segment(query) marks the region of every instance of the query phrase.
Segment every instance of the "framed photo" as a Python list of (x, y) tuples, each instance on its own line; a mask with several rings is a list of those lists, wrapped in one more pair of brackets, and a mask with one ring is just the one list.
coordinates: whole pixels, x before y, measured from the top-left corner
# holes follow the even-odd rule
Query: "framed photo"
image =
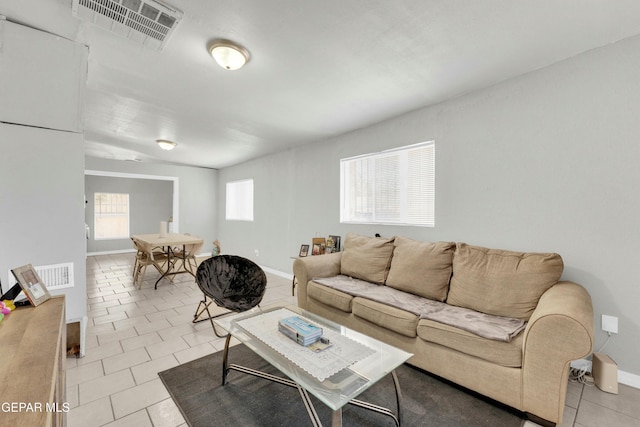
[(45, 285), (40, 278), (38, 274), (31, 264), (27, 264), (27, 265), (12, 269), (12, 272), (30, 302), (34, 307), (46, 301), (51, 297)]
[(313, 238), (312, 241), (312, 255), (321, 255), (325, 253), (326, 243), (326, 242), (325, 238)]
[(300, 249), (299, 256), (300, 257), (306, 257), (308, 254), (309, 249), (309, 245), (302, 244)]
[(332, 250), (327, 250), (327, 253), (339, 252), (341, 248), (341, 237), (336, 235), (329, 235), (327, 241), (327, 249), (331, 249)]

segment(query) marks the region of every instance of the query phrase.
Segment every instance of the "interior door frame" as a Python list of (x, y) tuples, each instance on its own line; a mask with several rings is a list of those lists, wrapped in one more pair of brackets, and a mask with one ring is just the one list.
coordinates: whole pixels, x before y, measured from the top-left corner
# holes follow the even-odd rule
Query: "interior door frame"
[(141, 179), (152, 180), (173, 181), (173, 204), (172, 208), (173, 222), (173, 233), (179, 233), (179, 178), (177, 177), (128, 173), (107, 171), (89, 170), (85, 170), (85, 175), (120, 178)]

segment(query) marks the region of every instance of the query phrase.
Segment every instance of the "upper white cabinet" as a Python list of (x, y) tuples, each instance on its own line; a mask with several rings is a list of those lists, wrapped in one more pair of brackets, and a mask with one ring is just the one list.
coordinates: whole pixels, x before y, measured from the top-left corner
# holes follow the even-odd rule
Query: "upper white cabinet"
[(0, 16), (0, 121), (6, 122), (76, 132), (82, 132), (82, 108), (83, 94), (86, 83), (88, 50), (87, 46), (41, 31), (4, 20)]

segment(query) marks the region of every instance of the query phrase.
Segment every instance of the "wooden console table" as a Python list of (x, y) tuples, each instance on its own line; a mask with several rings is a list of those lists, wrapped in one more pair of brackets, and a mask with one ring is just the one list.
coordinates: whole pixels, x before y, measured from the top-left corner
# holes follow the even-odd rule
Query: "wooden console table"
[(56, 296), (36, 307), (31, 306), (18, 308), (5, 317), (0, 324), (0, 406), (0, 426), (58, 427), (66, 425), (66, 412), (70, 409), (65, 401), (66, 382), (64, 369), (66, 356), (65, 296)]

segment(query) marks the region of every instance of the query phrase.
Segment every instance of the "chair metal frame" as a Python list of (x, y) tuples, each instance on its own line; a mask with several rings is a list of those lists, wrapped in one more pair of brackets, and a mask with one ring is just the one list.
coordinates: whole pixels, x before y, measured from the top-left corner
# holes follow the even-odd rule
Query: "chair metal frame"
[[(226, 311), (226, 312), (214, 315), (211, 314), (209, 307), (214, 301), (210, 299), (207, 295), (203, 293), (203, 300), (199, 302), (199, 304), (194, 315), (194, 320), (193, 318), (192, 323), (198, 323), (209, 320), (212, 326), (214, 332), (216, 336), (220, 338), (224, 338), (228, 335), (226, 332), (223, 334), (218, 333), (216, 326), (213, 319), (227, 315), (233, 312), (230, 310)], [(208, 317), (200, 319), (198, 318), (206, 311)]]
[[(197, 273), (196, 275), (196, 281), (203, 292), (203, 298), (199, 303), (193, 318), (192, 323), (197, 323), (208, 320), (210, 321), (213, 330), (216, 336), (220, 338), (224, 338), (228, 336), (227, 332), (220, 334), (217, 330), (213, 319), (227, 315), (237, 310), (230, 309), (216, 302), (214, 298), (208, 294), (198, 280)], [(214, 315), (212, 315), (209, 306), (215, 302), (218, 307), (227, 308), (226, 312)], [(202, 262), (211, 262), (210, 260), (218, 257), (227, 258), (242, 258), (231, 255), (219, 255), (215, 257), (209, 258)], [(263, 297), (266, 290), (266, 275), (258, 265), (247, 259), (249, 261), (259, 268), (263, 275), (264, 279), (264, 285), (265, 289), (262, 294)], [(208, 317), (204, 318), (200, 318), (206, 311)], [(198, 266), (198, 270), (202, 267)], [(259, 306), (259, 302), (255, 306)]]

